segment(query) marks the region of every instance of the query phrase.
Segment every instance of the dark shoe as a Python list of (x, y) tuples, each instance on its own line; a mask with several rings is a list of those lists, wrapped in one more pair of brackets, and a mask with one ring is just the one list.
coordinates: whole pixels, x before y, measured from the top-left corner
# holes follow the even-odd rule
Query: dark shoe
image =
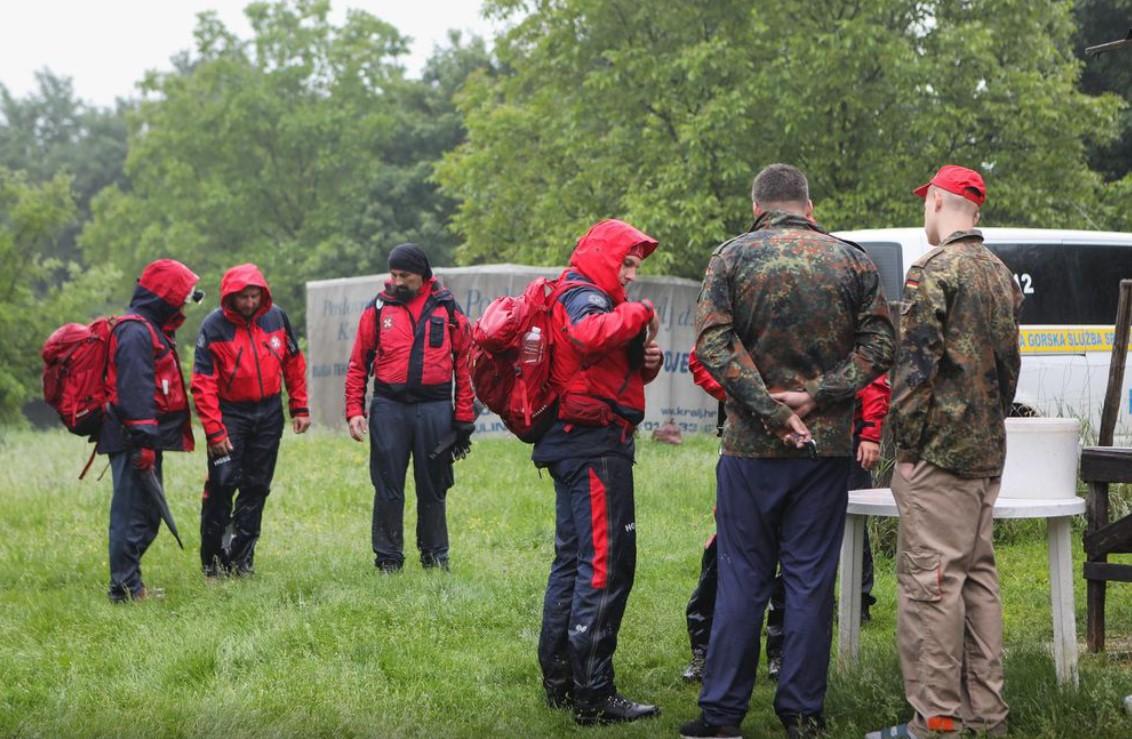
[(546, 691), (546, 703), (548, 707), (555, 710), (564, 709), (572, 709), (574, 705), (572, 691), (567, 689), (548, 689)]
[(235, 576), (240, 577), (249, 577), (255, 574), (254, 566), (247, 564), (242, 564), (235, 567), (234, 572)]
[(447, 557), (439, 557), (429, 554), (421, 554), (421, 564), (423, 568), (427, 570), (432, 569), (438, 569), (445, 572), (450, 572), (449, 561)]
[(706, 661), (706, 656), (704, 652), (695, 649), (692, 653), (691, 659), (682, 674), (683, 681), (692, 682), (702, 682), (703, 678)]
[(825, 722), (821, 715), (803, 715), (799, 716), (779, 716), (786, 730), (788, 739), (814, 739), (825, 736)]
[(130, 594), (112, 594), (109, 596), (112, 603), (119, 604), (119, 603), (138, 602), (149, 600), (159, 600), (165, 598), (165, 592), (163, 588), (150, 588), (143, 585), (140, 589)]
[(680, 736), (685, 739), (692, 739), (700, 737), (713, 737), (719, 739), (742, 739), (742, 735), (739, 727), (735, 725), (717, 725), (708, 723), (702, 713), (699, 718), (684, 724), (680, 727)]
[(398, 573), (402, 570), (402, 563), (394, 561), (380, 561), (380, 560), (374, 563), (379, 573), (387, 575), (390, 575)]
[(202, 568), (203, 575), (209, 579), (217, 579), (228, 574), (227, 570), (215, 564), (213, 564)]
[(782, 665), (782, 660), (781, 656), (776, 656), (768, 658), (768, 678), (770, 681), (777, 682), (778, 680)]
[(661, 710), (655, 705), (635, 702), (615, 693), (607, 697), (594, 706), (588, 707), (575, 706), (575, 720), (578, 725), (592, 725), (631, 722), (637, 720), (659, 716)]

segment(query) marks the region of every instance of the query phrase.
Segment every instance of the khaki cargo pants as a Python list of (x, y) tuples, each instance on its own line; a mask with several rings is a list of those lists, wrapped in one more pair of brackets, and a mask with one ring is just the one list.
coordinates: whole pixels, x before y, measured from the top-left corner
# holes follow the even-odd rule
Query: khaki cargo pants
[(891, 484), (900, 513), (897, 564), (899, 587), (898, 642), (906, 697), (916, 713), (909, 726), (917, 736), (956, 736), (964, 728), (996, 734), (1004, 731), (1008, 708), (1003, 699), (1002, 612), (992, 539), (993, 527), (992, 510), (999, 493), (1000, 478), (962, 478), (923, 460), (915, 464), (909, 480), (896, 469)]

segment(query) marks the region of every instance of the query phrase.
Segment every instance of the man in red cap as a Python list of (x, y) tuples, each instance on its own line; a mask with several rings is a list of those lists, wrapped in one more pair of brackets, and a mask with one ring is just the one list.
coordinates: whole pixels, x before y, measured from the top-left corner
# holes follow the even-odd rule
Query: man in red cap
[[(281, 391), (285, 382), (294, 433), (303, 434), (310, 425), (305, 375), (306, 364), (285, 311), (273, 303), (269, 285), (255, 264), (241, 264), (227, 271), (220, 282), (220, 306), (203, 320), (196, 346), (191, 389), (208, 445), (208, 474), (201, 505), (201, 558), (204, 574), (210, 578), (229, 572), (243, 576), (254, 572), (254, 554), (266, 501), (269, 494), (284, 425)], [(233, 526), (232, 539), (225, 545), (224, 538), (230, 522)], [(233, 507), (233, 495), (238, 488), (240, 493)]]
[(155, 538), (161, 521), (160, 508), (142, 478), (152, 472), (162, 480), (162, 451), (192, 451), (194, 445), (186, 389), (176, 349), (175, 331), (184, 321), (183, 307), (187, 302), (200, 302), (204, 294), (195, 288), (199, 278), (183, 264), (171, 259), (159, 259), (146, 266), (139, 278), (126, 314), (120, 317), (112, 331), (108, 348), (107, 376), (108, 406), (100, 429), (97, 450), (109, 455), (113, 478), (113, 493), (110, 511), (109, 544), (110, 583), (108, 596), (114, 603), (160, 596), (162, 591), (145, 587), (141, 577), (140, 559)]
[(987, 193), (981, 175), (969, 169), (948, 164), (915, 193), (924, 199), (924, 226), (929, 243), (936, 247), (914, 263), (906, 276), (901, 321), (901, 345), (895, 365), (890, 423), (895, 441), (897, 464), (891, 484), (900, 513), (898, 555), (899, 608), (898, 639), (906, 696), (915, 713), (910, 723), (871, 734), (878, 737), (958, 736), (961, 731), (1005, 735), (1008, 708), (1003, 698), (1002, 613), (992, 539), (992, 514), (1005, 458), (1005, 420), (1012, 403), (1019, 373), (1018, 320), (1022, 297), (1009, 269), (983, 245), (982, 233), (975, 229)]
[(626, 699), (616, 689), (612, 662), (620, 624), (634, 580), (636, 556), (633, 474), (635, 428), (644, 418), (644, 386), (659, 373), (663, 354), (654, 339), (659, 325), (652, 303), (628, 300), (627, 291), (642, 261), (656, 249), (658, 241), (620, 220), (605, 220), (593, 226), (579, 241), (561, 278), (581, 285), (565, 289), (552, 308), (553, 346), (550, 383), (558, 391), (557, 420), (535, 446), (532, 458), (536, 466), (549, 468), (556, 492), (555, 557), (547, 583), (538, 653), (548, 705), (553, 708), (573, 708), (576, 722), (585, 725), (633, 721), (659, 715), (657, 706)]

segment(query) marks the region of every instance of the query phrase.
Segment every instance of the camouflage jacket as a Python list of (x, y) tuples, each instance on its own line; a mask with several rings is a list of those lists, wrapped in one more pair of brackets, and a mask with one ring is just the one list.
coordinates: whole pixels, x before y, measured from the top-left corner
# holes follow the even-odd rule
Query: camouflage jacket
[(725, 389), (727, 418), (722, 441), (723, 454), (746, 457), (805, 457), (807, 452), (785, 446), (772, 432), (783, 427), (793, 411), (770, 397), (770, 392), (806, 389), (815, 400), (818, 407), (803, 419), (815, 438), (819, 456), (850, 456), (855, 394), (891, 365), (894, 348), (894, 332), (876, 268), (861, 247), (835, 238), (801, 216), (771, 211), (760, 216), (752, 230), (716, 248), (709, 263), (697, 307), (695, 352), (701, 363)]
[(896, 444), (898, 462), (914, 462), (922, 459), (962, 477), (993, 477), (1001, 474), (1005, 456), (1005, 419), (1013, 400), (1019, 372), (1018, 318), (1023, 297), (1008, 268), (982, 244), (982, 234), (976, 230), (956, 232), (914, 263), (907, 273), (901, 317), (901, 344), (894, 374), (890, 422)]

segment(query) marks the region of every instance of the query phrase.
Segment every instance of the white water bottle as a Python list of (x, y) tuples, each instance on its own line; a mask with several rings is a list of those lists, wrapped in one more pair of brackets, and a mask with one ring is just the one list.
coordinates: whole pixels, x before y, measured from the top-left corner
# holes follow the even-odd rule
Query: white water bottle
[(540, 327), (534, 325), (523, 337), (520, 354), (520, 362), (524, 364), (537, 364), (542, 361), (543, 355), (544, 343)]

